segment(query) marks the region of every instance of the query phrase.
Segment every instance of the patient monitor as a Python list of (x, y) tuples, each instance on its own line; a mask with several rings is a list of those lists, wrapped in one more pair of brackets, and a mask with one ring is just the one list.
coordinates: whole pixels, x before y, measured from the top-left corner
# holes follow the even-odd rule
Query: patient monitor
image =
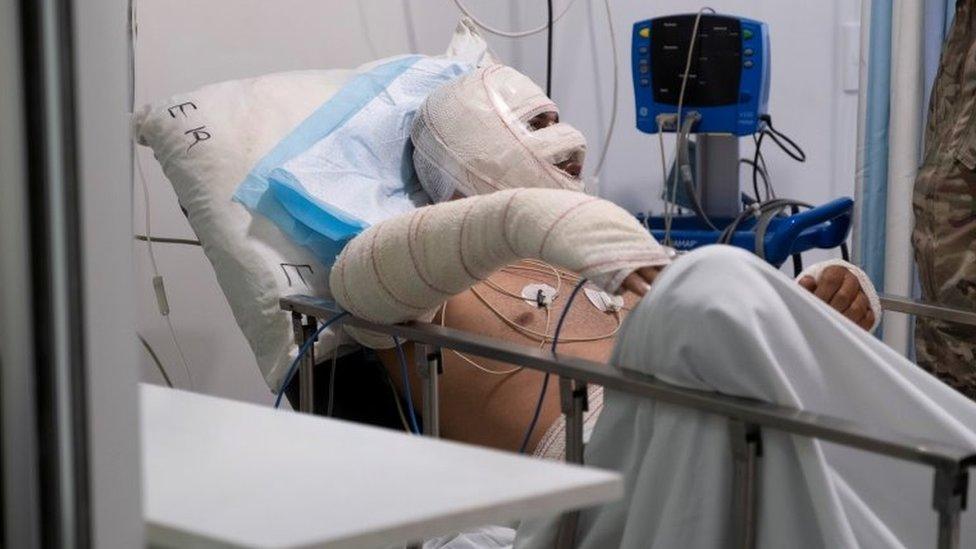
[[(637, 129), (648, 134), (677, 133), (675, 163), (665, 175), (664, 195), (667, 211), (682, 207), (695, 212), (692, 216), (641, 217), (656, 238), (678, 249), (688, 250), (718, 241), (749, 249), (778, 266), (791, 256), (813, 248), (833, 248), (843, 244), (849, 231), (853, 201), (844, 197), (815, 208), (797, 201), (778, 199), (768, 183), (765, 196), (761, 196), (757, 183), (752, 196), (743, 194), (739, 174), (741, 163), (753, 164), (754, 180), (768, 181), (764, 161), (758, 152), (746, 151), (746, 158), (740, 158), (740, 138), (754, 136), (758, 148), (765, 137), (783, 147), (785, 142), (800, 154), (791, 156), (801, 161), (806, 157), (792, 141), (773, 128), (768, 106), (771, 81), (769, 29), (765, 23), (740, 17), (701, 12), (696, 14), (671, 15), (636, 22), (632, 34), (632, 67)], [(791, 207), (794, 215), (780, 214)]]
[[(703, 115), (694, 130), (701, 134), (752, 135), (760, 130), (760, 115), (767, 114), (770, 77), (768, 31), (764, 23), (747, 19), (718, 15), (701, 15), (682, 105)], [(692, 35), (696, 14), (661, 17), (637, 23), (634, 27), (632, 59), (637, 109), (637, 128), (646, 133), (656, 133), (658, 115), (676, 113)]]

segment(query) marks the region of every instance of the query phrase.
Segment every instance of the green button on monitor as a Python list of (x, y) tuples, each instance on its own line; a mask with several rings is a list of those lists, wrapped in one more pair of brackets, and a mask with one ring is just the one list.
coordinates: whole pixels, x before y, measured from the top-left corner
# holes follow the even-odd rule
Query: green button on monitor
[(743, 35), (744, 39), (750, 39), (754, 36), (752, 31), (748, 29), (744, 29), (743, 31)]

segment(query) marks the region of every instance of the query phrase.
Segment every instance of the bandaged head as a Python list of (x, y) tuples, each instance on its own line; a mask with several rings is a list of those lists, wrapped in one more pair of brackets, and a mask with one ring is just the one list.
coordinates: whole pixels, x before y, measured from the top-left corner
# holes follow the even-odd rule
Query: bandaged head
[(414, 120), (411, 135), (414, 147), (414, 164), (421, 183), (434, 202), (447, 200), (458, 194), (470, 196), (516, 187), (537, 187), (582, 190), (581, 179), (556, 165), (582, 164), (586, 147), (585, 139), (579, 131), (567, 124), (556, 123), (537, 128), (529, 122), (543, 114), (558, 115), (558, 108), (530, 78), (507, 66), (492, 65), (474, 71), (437, 89), (426, 98)]

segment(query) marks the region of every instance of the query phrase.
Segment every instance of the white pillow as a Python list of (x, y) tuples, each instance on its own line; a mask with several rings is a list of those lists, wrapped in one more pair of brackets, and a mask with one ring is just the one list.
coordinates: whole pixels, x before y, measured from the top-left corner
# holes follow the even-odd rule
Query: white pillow
[[(280, 310), (279, 297), (295, 293), (328, 296), (328, 272), (312, 255), (289, 241), (267, 218), (252, 215), (244, 206), (232, 200), (232, 195), (254, 164), (357, 73), (351, 70), (321, 70), (273, 74), (252, 79), (216, 83), (141, 109), (134, 117), (138, 142), (152, 148), (211, 264), (235, 318), (255, 354), (259, 368), (270, 388), (277, 390), (288, 366), (293, 346), (293, 335), (290, 315)], [(323, 343), (330, 348), (335, 345), (336, 332), (323, 333)]]
[[(253, 215), (232, 197), (237, 187), (260, 159), (354, 76), (390, 60), (384, 59), (363, 65), (355, 70), (317, 70), (280, 73), (255, 78), (214, 84), (141, 108), (133, 120), (138, 143), (152, 148), (211, 264), (236, 320), (256, 356), (258, 366), (272, 391), (277, 391), (295, 353), (290, 315), (279, 309), (279, 298), (289, 294), (329, 295), (327, 270), (308, 252), (292, 243), (269, 219)], [(461, 20), (446, 54), (477, 65), (494, 61), (471, 21)], [(338, 344), (342, 331), (325, 330), (316, 349), (321, 358)]]

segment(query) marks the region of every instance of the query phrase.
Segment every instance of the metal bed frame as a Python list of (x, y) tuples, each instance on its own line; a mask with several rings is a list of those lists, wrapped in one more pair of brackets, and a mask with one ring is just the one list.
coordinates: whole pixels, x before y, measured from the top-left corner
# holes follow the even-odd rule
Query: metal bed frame
[[(441, 370), (441, 347), (553, 374), (559, 377), (561, 410), (566, 420), (566, 461), (583, 465), (583, 413), (587, 408), (587, 385), (592, 383), (614, 390), (727, 417), (732, 444), (733, 484), (731, 515), (733, 530), (730, 546), (746, 549), (756, 547), (758, 495), (763, 429), (770, 429), (818, 439), (874, 453), (927, 465), (933, 468), (933, 506), (938, 515), (937, 549), (957, 549), (960, 545), (960, 518), (967, 505), (969, 470), (976, 462), (976, 454), (970, 449), (893, 432), (879, 432), (850, 421), (747, 399), (678, 387), (641, 373), (609, 367), (604, 364), (426, 323), (413, 322), (400, 325), (382, 325), (347, 316), (343, 321), (347, 325), (409, 340), (415, 345), (415, 359), (424, 382), (423, 399), (424, 435), (439, 437), (439, 374)], [(295, 340), (300, 346), (315, 334), (318, 318), (330, 318), (342, 311), (333, 301), (307, 296), (291, 296), (280, 299), (281, 308), (292, 313)], [(886, 310), (976, 325), (976, 313), (945, 308), (890, 296), (882, 296), (882, 305)], [(313, 413), (314, 344), (310, 346), (299, 367), (300, 412)], [(579, 511), (565, 513), (561, 521), (557, 545), (560, 549), (573, 547)]]

